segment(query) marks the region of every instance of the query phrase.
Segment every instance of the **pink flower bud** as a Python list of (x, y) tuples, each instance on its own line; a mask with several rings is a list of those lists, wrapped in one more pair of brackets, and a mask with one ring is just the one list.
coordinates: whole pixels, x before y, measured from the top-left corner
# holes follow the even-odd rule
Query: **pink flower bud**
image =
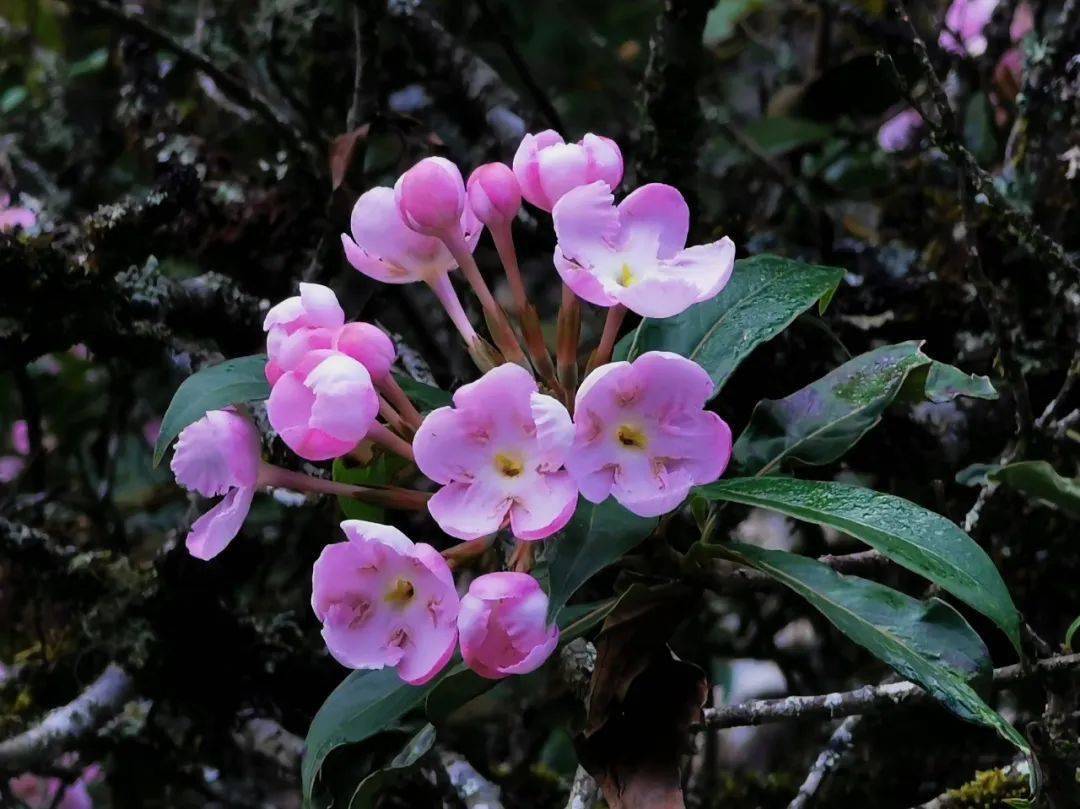
[(521, 204), (521, 192), (516, 178), (512, 170), (503, 163), (489, 163), (479, 167), (470, 175), (467, 186), (468, 202), (474, 213), (481, 222), (490, 227), (511, 221), (517, 213)]
[(392, 340), (379, 328), (371, 324), (363, 322), (353, 322), (344, 325), (337, 333), (334, 342), (335, 349), (355, 359), (365, 367), (373, 380), (379, 381), (387, 375), (396, 357), (396, 351)]
[(330, 350), (316, 350), (308, 353), (296, 368), (280, 377), (273, 387), (267, 403), (267, 419), (284, 441), (297, 455), (308, 460), (326, 460), (344, 455), (363, 439), (374, 423), (379, 409), (379, 401), (368, 372), (362, 364), (345, 354)]
[(535, 579), (527, 574), (514, 572), (496, 572), (479, 576), (471, 583), (468, 593), (462, 598), (458, 619), (458, 629), (462, 655), (467, 666), (482, 676), (491, 679), (499, 679), (511, 674), (525, 674), (540, 668), (558, 644), (559, 632), (557, 625), (547, 625), (546, 621), (549, 599)]
[(327, 545), (313, 567), (312, 607), (323, 626), (322, 635), (332, 656), (343, 665), (355, 669), (380, 669), (386, 666), (395, 667), (402, 680), (417, 686), (430, 680), (446, 665), (456, 648), (459, 601), (449, 567), (441, 555), (430, 545), (412, 542), (398, 529), (372, 522), (348, 520), (340, 524), (349, 541)]
[(232, 409), (208, 411), (204, 416), (181, 431), (176, 444), (171, 468), (179, 484), (206, 497), (225, 495), (221, 501), (194, 522), (186, 540), (188, 551), (197, 558), (208, 560), (221, 552), (238, 533), (249, 510), (257, 484), (260, 464), (260, 446), (257, 432), (252, 424)]
[(459, 228), (466, 198), (465, 186), (459, 169), (449, 160), (439, 157), (429, 157), (420, 161), (399, 178), (394, 188), (395, 200), (399, 213), (408, 227), (421, 234), (434, 236)]
[(577, 144), (566, 144), (558, 133), (548, 130), (535, 135), (526, 134), (513, 159), (513, 171), (518, 180), (522, 196), (534, 206), (550, 212), (562, 196), (574, 188), (600, 181), (606, 183), (612, 192), (621, 182), (624, 168), (621, 152), (617, 144), (608, 138), (589, 133)]

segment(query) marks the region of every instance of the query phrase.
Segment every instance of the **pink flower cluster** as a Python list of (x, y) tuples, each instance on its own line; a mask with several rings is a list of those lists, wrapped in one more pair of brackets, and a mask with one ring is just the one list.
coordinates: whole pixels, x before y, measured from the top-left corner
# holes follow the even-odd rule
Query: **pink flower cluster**
[[(626, 310), (648, 317), (671, 317), (720, 293), (733, 271), (735, 247), (729, 239), (687, 247), (690, 211), (678, 189), (662, 184), (643, 185), (616, 204), (614, 194), (623, 176), (623, 156), (614, 141), (591, 134), (569, 145), (553, 131), (526, 136), (510, 165), (482, 165), (465, 181), (457, 166), (440, 156), (423, 159), (388, 187), (370, 189), (357, 200), (343, 244), (346, 258), (359, 272), (384, 283), (424, 282), (435, 293), (481, 371), (480, 378), (455, 390), (451, 404), (421, 416), (390, 371), (397, 355), (392, 340), (374, 324), (349, 323), (332, 289), (300, 283), (299, 294), (271, 307), (263, 324), (267, 335), (268, 422), (287, 447), (309, 462), (370, 453), (369, 443), (403, 456), (436, 487), (434, 493), (390, 487), (350, 487), (274, 467), (261, 459), (258, 431), (237, 409), (213, 411), (181, 432), (171, 466), (179, 483), (198, 494), (224, 498), (193, 524), (187, 543), (192, 554), (208, 560), (238, 534), (257, 487), (278, 485), (425, 510), (443, 532), (468, 544), (439, 553), (431, 544), (413, 542), (396, 528), (353, 519), (340, 524), (347, 541), (327, 545), (314, 566), (312, 605), (331, 655), (350, 669), (393, 667), (407, 683), (423, 684), (444, 668), (457, 649), (472, 670), (489, 679), (533, 671), (547, 659), (558, 643), (558, 627), (548, 622), (549, 598), (529, 571), (536, 541), (556, 541), (583, 498), (597, 504), (611, 497), (632, 513), (650, 518), (678, 509), (692, 489), (722, 475), (732, 451), (728, 425), (707, 407), (714, 385), (704, 368), (676, 354), (652, 350), (631, 361), (609, 361)], [(556, 372), (518, 270), (511, 228), (523, 199), (552, 214), (556, 243), (553, 265), (565, 286)], [(472, 256), (484, 228), (490, 232), (514, 295), (518, 331), (492, 295)], [(576, 297), (608, 310), (604, 333), (581, 384), (577, 385)], [(518, 545), (510, 570), (483, 571), (460, 597), (450, 567), (482, 560), (491, 541), (504, 529)], [(493, 346), (470, 323), (450, 276), (459, 268), (482, 305)]]

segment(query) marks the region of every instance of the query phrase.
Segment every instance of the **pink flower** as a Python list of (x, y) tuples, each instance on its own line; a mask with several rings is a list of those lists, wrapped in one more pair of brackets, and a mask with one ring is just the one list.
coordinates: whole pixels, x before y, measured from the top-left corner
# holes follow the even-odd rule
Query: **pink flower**
[(3, 193), (0, 197), (0, 232), (10, 231), (19, 228), (26, 230), (33, 228), (37, 222), (37, 216), (31, 209), (10, 206), (11, 200), (9, 194)]
[(461, 387), (453, 396), (454, 406), (438, 408), (426, 417), (416, 435), (413, 446), (417, 465), (424, 474), (443, 487), (428, 501), (429, 512), (446, 533), (464, 540), (476, 539), (498, 531), (508, 516), (513, 536), (523, 540), (540, 540), (565, 527), (577, 505), (577, 491), (563, 465), (574, 434), (568, 411), (554, 398), (538, 393), (538, 386), (528, 371), (515, 364), (504, 364), (486, 373), (481, 379)]
[(512, 170), (503, 163), (489, 163), (479, 167), (470, 174), (467, 186), (468, 203), (474, 213), (481, 222), (490, 227), (499, 226), (513, 220), (521, 206), (521, 191), (517, 180)]
[(584, 497), (597, 504), (610, 495), (630, 511), (640, 516), (656, 516), (672, 510), (681, 504), (691, 487), (716, 481), (728, 464), (732, 443), (730, 427), (717, 415), (703, 409), (713, 393), (713, 384), (707, 373), (696, 363), (673, 353), (652, 351), (642, 355), (632, 362), (615, 362), (597, 368), (583, 382), (576, 396), (574, 445), (567, 457), (567, 467)]
[(613, 190), (618, 186), (623, 176), (623, 159), (618, 145), (611, 139), (587, 133), (578, 144), (566, 144), (561, 135), (551, 129), (535, 134), (525, 135), (513, 159), (513, 170), (520, 186), (521, 193), (528, 202), (546, 211), (551, 211), (562, 196), (572, 189), (599, 181), (606, 183)]
[(326, 546), (314, 566), (312, 606), (323, 627), (322, 633), (331, 655), (343, 665), (355, 669), (378, 669), (394, 666), (403, 680), (417, 686), (433, 678), (447, 663), (456, 648), (459, 601), (451, 573), (443, 557), (428, 544), (414, 544), (396, 528), (357, 519), (340, 523), (348, 541)]
[[(63, 783), (59, 777), (47, 777), (29, 773), (25, 773), (9, 780), (8, 786), (13, 796), (29, 809), (92, 809), (93, 801), (89, 794), (86, 782), (80, 778), (64, 789)], [(57, 796), (63, 788), (63, 793), (57, 803)]]
[(460, 170), (453, 162), (441, 157), (430, 157), (421, 160), (399, 177), (394, 188), (395, 202), (402, 219), (410, 229), (425, 235), (436, 236), (459, 227), (465, 207), (466, 191)]
[(882, 124), (877, 133), (877, 140), (880, 147), (884, 152), (897, 152), (906, 149), (912, 142), (924, 123), (919, 113), (914, 108), (906, 108), (890, 118)]
[(481, 676), (491, 679), (498, 679), (511, 674), (526, 674), (539, 668), (556, 648), (559, 637), (558, 626), (545, 624), (549, 600), (537, 581), (528, 574), (515, 572), (496, 572), (479, 576), (471, 583), (468, 593), (462, 598), (458, 621), (461, 651), (466, 665)]
[(599, 306), (623, 305), (646, 318), (675, 316), (695, 303), (712, 298), (727, 284), (733, 269), (735, 248), (729, 237), (706, 245), (685, 248), (689, 225), (689, 208), (678, 190), (666, 184), (647, 184), (628, 195), (616, 208), (609, 187), (599, 182), (573, 189), (559, 200), (552, 213), (558, 242), (555, 253), (555, 265), (564, 282), (580, 297)]
[(345, 325), (336, 334), (333, 345), (336, 350), (355, 359), (365, 367), (373, 380), (378, 381), (386, 378), (396, 357), (396, 350), (392, 340), (379, 328), (371, 324), (363, 322), (353, 322)]
[[(457, 262), (442, 239), (417, 232), (405, 223), (395, 201), (395, 190), (378, 186), (366, 192), (357, 201), (351, 214), (351, 236), (342, 233), (342, 243), (348, 260), (355, 269), (376, 280), (386, 283), (404, 283), (423, 281), (430, 286), (466, 343), (471, 346), (476, 342), (477, 336), (448, 277), (448, 273), (457, 267)], [(471, 253), (479, 240), (482, 228), (469, 206), (463, 206), (454, 240)]]
[[(395, 202), (395, 190), (383, 187), (377, 187), (365, 192), (357, 201), (351, 214), (351, 237), (342, 233), (342, 240), (347, 258), (354, 268), (373, 279), (387, 283), (406, 283), (416, 281), (432, 281), (456, 267), (456, 263), (448, 250), (438, 238), (419, 233), (410, 228), (403, 219)], [(465, 205), (459, 220), (461, 232), (470, 249), (474, 249), (481, 233), (480, 223)]]
[[(31, 773), (25, 773), (9, 780), (8, 786), (13, 796), (30, 809), (92, 809), (93, 802), (87, 789), (88, 785), (100, 779), (102, 775), (100, 765), (93, 764), (86, 767), (75, 781), (65, 788), (60, 778), (42, 776)], [(69, 769), (75, 767), (78, 762), (76, 754), (63, 754), (58, 761), (59, 765)]]
[(25, 466), (26, 462), (22, 457), (14, 455), (8, 455), (4, 456), (0, 456), (0, 483), (9, 483), (17, 478), (21, 473)]
[(23, 455), (28, 455), (30, 451), (29, 432), (28, 425), (25, 420), (17, 420), (12, 424), (11, 435), (11, 440), (12, 446), (16, 453)]
[(337, 351), (323, 349), (308, 351), (294, 369), (284, 374), (274, 383), (267, 405), (267, 416), (273, 428), (296, 454), (308, 460), (324, 460), (344, 455), (365, 437), (375, 422), (380, 402), (367, 369), (355, 359)]
[(393, 343), (381, 330), (370, 324), (359, 322), (345, 324), (343, 311), (333, 291), (328, 287), (316, 284), (300, 283), (300, 296), (290, 297), (271, 308), (264, 321), (264, 329), (267, 333), (267, 379), (273, 385), (285, 373), (296, 369), (310, 351), (334, 349), (351, 357), (364, 365), (373, 379), (384, 378), (397, 355)]
[(326, 286), (301, 282), (299, 286), (300, 295), (288, 298), (271, 308), (266, 315), (263, 327), (267, 334), (268, 363), (265, 370), (268, 381), (273, 385), (285, 371), (294, 370), (307, 353), (313, 350), (331, 348), (337, 332), (344, 324), (344, 313), (333, 291)]
[(999, 0), (953, 0), (946, 13), (944, 28), (939, 36), (939, 45), (944, 49), (958, 55), (980, 56), (987, 48), (987, 40), (983, 32), (992, 16)]
[(1026, 2), (1020, 2), (1015, 11), (1011, 21), (1009, 30), (1010, 40), (1014, 43), (1018, 43), (1022, 41), (1026, 35), (1034, 30), (1034, 15), (1033, 10), (1030, 4)]
[(177, 481), (180, 485), (205, 497), (225, 496), (220, 502), (196, 520), (186, 539), (187, 550), (196, 558), (208, 560), (220, 553), (238, 533), (248, 513), (257, 485), (261, 461), (259, 438), (253, 424), (232, 409), (208, 411), (203, 417), (182, 430), (176, 443), (171, 468)]

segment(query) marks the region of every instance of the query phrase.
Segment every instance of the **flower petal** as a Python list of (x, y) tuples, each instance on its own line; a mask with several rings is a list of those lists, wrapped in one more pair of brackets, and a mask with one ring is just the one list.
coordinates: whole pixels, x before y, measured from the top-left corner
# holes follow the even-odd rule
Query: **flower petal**
[(528, 489), (519, 493), (510, 509), (511, 530), (516, 538), (527, 541), (544, 539), (564, 528), (575, 512), (578, 500), (578, 490), (568, 472), (562, 471), (539, 475), (536, 483)]
[(499, 530), (512, 503), (505, 493), (478, 479), (470, 483), (450, 482), (433, 495), (428, 502), (428, 511), (443, 531), (453, 537), (464, 540), (471, 540), (492, 534)]
[(186, 539), (186, 546), (191, 555), (202, 560), (209, 560), (221, 552), (239, 532), (250, 509), (255, 491), (254, 487), (242, 487), (230, 490), (223, 499), (194, 522)]
[(629, 248), (633, 245), (658, 245), (657, 257), (664, 259), (670, 258), (684, 248), (689, 228), (689, 209), (681, 193), (675, 187), (664, 184), (654, 183), (639, 187), (624, 198), (618, 207), (618, 214), (622, 229), (620, 235), (621, 242)]

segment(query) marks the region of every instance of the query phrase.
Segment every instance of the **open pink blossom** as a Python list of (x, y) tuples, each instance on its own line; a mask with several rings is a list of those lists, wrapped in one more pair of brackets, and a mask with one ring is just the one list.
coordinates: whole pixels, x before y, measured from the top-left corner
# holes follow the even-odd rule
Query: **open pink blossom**
[(19, 228), (26, 230), (33, 228), (37, 222), (37, 215), (29, 209), (20, 207), (14, 207), (10, 205), (11, 199), (7, 193), (0, 193), (0, 232), (10, 231)]
[(467, 187), (468, 204), (481, 222), (490, 227), (497, 227), (513, 220), (520, 208), (522, 197), (519, 184), (512, 170), (503, 163), (494, 162), (482, 165), (473, 171), (468, 180)]
[(712, 298), (727, 284), (734, 266), (735, 244), (727, 237), (709, 244), (685, 248), (689, 225), (689, 209), (679, 190), (664, 184), (647, 184), (630, 193), (616, 208), (609, 186), (599, 182), (573, 189), (556, 204), (553, 213), (556, 236), (555, 265), (564, 282), (580, 297), (598, 306), (622, 305), (645, 317), (670, 317), (696, 303)]
[[(416, 232), (405, 223), (395, 202), (395, 192), (391, 188), (377, 187), (365, 192), (357, 201), (351, 214), (351, 235), (341, 234), (346, 255), (352, 266), (367, 276), (384, 283), (432, 282), (455, 268), (456, 263), (449, 251), (438, 238)], [(464, 205), (460, 218), (461, 235), (470, 248), (474, 250), (481, 233), (481, 226), (469, 207)]]
[(657, 516), (679, 507), (692, 486), (707, 484), (720, 477), (727, 465), (732, 448), (731, 429), (717, 414), (703, 410), (714, 389), (709, 375), (696, 363), (673, 353), (652, 351), (642, 355), (632, 362), (613, 362), (596, 369), (585, 379), (577, 393), (574, 418), (575, 428), (573, 447), (567, 458), (567, 467), (585, 499), (598, 504), (611, 494), (621, 505), (639, 516)]
[(991, 18), (999, 0), (952, 0), (945, 17), (944, 27), (939, 36), (939, 45), (944, 49), (958, 55), (968, 55), (976, 57), (984, 53), (988, 44), (984, 31)]
[(565, 527), (577, 505), (577, 490), (563, 466), (574, 433), (567, 409), (552, 397), (538, 393), (537, 384), (529, 372), (514, 364), (504, 364), (486, 373), (481, 379), (461, 387), (453, 396), (454, 406), (438, 408), (425, 418), (413, 441), (416, 463), (425, 475), (443, 486), (428, 502), (429, 512), (446, 533), (464, 540), (476, 539), (498, 531), (508, 516), (513, 536), (523, 540), (540, 540)]
[(344, 313), (333, 291), (329, 288), (320, 284), (300, 283), (300, 295), (288, 298), (271, 308), (265, 317), (263, 327), (267, 334), (267, 359), (266, 374), (269, 383), (274, 384), (282, 374), (295, 368), (309, 351), (331, 348), (337, 332), (344, 324)]
[(579, 143), (565, 144), (563, 137), (551, 129), (539, 133), (525, 135), (513, 159), (513, 171), (517, 178), (522, 196), (533, 205), (550, 212), (563, 195), (576, 187), (601, 181), (614, 190), (621, 182), (624, 168), (621, 150), (612, 139), (587, 133)]
[(344, 455), (365, 437), (375, 422), (379, 409), (379, 400), (368, 371), (360, 362), (340, 352), (325, 349), (309, 351), (294, 369), (282, 375), (274, 384), (267, 405), (267, 415), (270, 423), (286, 444), (300, 457), (310, 460), (326, 460)]
[(327, 545), (314, 565), (312, 607), (323, 626), (322, 634), (332, 656), (343, 665), (355, 669), (380, 669), (386, 666), (396, 667), (402, 679), (417, 686), (433, 678), (447, 663), (456, 647), (459, 600), (449, 568), (439, 552), (426, 543), (415, 544), (396, 528), (357, 519), (340, 523), (348, 541)]
[(473, 580), (466, 595), (462, 598), (458, 621), (461, 651), (466, 665), (481, 676), (491, 679), (497, 679), (513, 674), (526, 674), (539, 668), (556, 648), (559, 637), (558, 626), (546, 622), (549, 600), (535, 578), (523, 572), (495, 572), (479, 576)]
[(902, 110), (885, 121), (878, 130), (877, 141), (881, 149), (886, 152), (896, 152), (904, 150), (911, 145), (918, 132), (925, 125), (921, 116), (915, 109), (909, 107)]
[(421, 234), (438, 237), (449, 229), (459, 226), (465, 208), (466, 194), (465, 184), (460, 171), (454, 163), (442, 157), (429, 157), (421, 160), (399, 177), (394, 188), (395, 202), (402, 219), (409, 228)]
[(238, 533), (248, 513), (257, 486), (260, 464), (260, 446), (257, 432), (250, 422), (232, 409), (210, 411), (180, 432), (170, 467), (180, 485), (205, 497), (225, 496), (220, 502), (196, 520), (186, 539), (187, 549), (196, 558), (208, 560), (220, 553)]

